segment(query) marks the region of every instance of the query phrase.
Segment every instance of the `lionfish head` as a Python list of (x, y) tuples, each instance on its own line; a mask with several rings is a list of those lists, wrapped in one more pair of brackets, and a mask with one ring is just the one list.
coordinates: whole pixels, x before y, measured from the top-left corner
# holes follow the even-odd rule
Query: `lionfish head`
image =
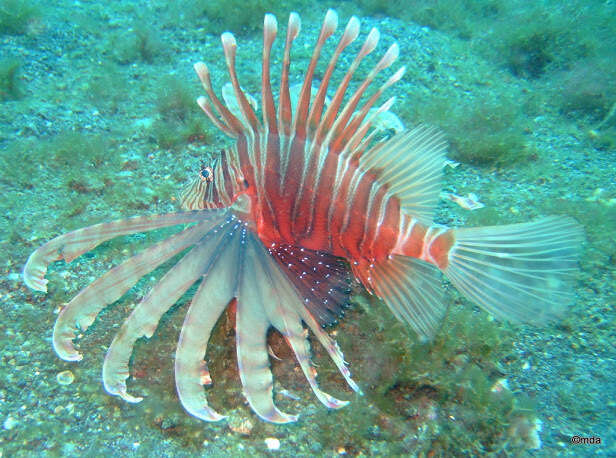
[(218, 153), (219, 157), (217, 157), (213, 163), (209, 164), (202, 162), (198, 170), (186, 186), (180, 193), (179, 198), (180, 205), (182, 210), (187, 211), (199, 210), (228, 207), (235, 202), (240, 195), (244, 194), (248, 186), (241, 173), (236, 173), (236, 180), (229, 180), (229, 167), (227, 159), (227, 152), (223, 150)]

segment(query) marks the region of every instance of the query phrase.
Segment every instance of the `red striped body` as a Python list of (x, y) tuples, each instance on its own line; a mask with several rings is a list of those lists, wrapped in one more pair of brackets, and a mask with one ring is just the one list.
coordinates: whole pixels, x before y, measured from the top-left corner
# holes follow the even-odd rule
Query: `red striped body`
[[(399, 199), (387, 192), (387, 186), (379, 182), (375, 173), (362, 171), (357, 160), (341, 160), (339, 155), (327, 153), (320, 170), (303, 159), (306, 155), (299, 140), (292, 142), (275, 134), (257, 135), (253, 139), (240, 138), (235, 146), (224, 152), (220, 164), (214, 171), (214, 181), (206, 185), (209, 192), (199, 208), (228, 207), (241, 193), (250, 197), (251, 222), (255, 225), (258, 235), (266, 246), (274, 244), (288, 244), (326, 252), (347, 259), (351, 262), (379, 262), (392, 253), (427, 259), (441, 259), (451, 246), (439, 244), (439, 253), (434, 252), (430, 257), (422, 255), (428, 228), (415, 219), (402, 214)], [(259, 156), (265, 167), (253, 167), (250, 157)], [(280, 151), (280, 145), (288, 145), (287, 150)], [(196, 180), (194, 186), (201, 186), (201, 180)]]

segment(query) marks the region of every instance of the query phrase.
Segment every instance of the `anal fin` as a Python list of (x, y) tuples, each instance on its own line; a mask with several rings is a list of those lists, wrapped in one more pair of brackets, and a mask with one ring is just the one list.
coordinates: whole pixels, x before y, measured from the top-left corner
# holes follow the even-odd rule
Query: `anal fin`
[(384, 301), (397, 319), (410, 325), (421, 338), (428, 339), (432, 338), (446, 310), (440, 272), (435, 266), (416, 258), (393, 255), (382, 261), (371, 264), (366, 261), (353, 265), (353, 272), (366, 288)]
[(306, 307), (321, 326), (327, 326), (336, 322), (348, 305), (352, 276), (346, 263), (340, 258), (327, 253), (289, 245), (276, 245), (269, 248), (270, 253), (276, 259), (292, 282), (302, 298)]

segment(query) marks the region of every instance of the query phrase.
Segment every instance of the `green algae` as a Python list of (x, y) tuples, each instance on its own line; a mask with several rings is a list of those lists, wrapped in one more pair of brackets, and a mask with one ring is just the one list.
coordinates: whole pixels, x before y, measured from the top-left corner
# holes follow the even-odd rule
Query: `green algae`
[(614, 12), (614, 7), (606, 4), (601, 8), (593, 8), (584, 1), (567, 2), (550, 10), (544, 9), (541, 5), (519, 3), (516, 8), (511, 10), (511, 18), (517, 19), (518, 27), (503, 27), (496, 29), (492, 38), (497, 50), (499, 50), (506, 66), (518, 77), (531, 78), (539, 78), (545, 74), (567, 69), (577, 62), (603, 53), (603, 47), (613, 40), (610, 34), (613, 27), (609, 18)]
[(192, 142), (207, 143), (208, 139), (207, 130), (207, 121), (195, 102), (196, 96), (194, 89), (194, 85), (190, 85), (175, 76), (166, 76), (160, 83), (157, 90), (156, 105), (159, 117), (152, 125), (150, 132), (155, 141), (161, 148), (170, 149)]
[(152, 26), (144, 22), (137, 22), (129, 31), (120, 33), (113, 36), (109, 42), (109, 48), (116, 61), (122, 64), (127, 64), (140, 61), (150, 64), (154, 63), (158, 59), (166, 57), (165, 46), (159, 37), (160, 33)]
[[(100, 192), (104, 186), (104, 178), (96, 171), (107, 166), (112, 166), (115, 160), (115, 155), (111, 154), (112, 144), (107, 137), (95, 134), (87, 134), (68, 131), (46, 139), (25, 139), (11, 143), (0, 157), (0, 166), (4, 169), (3, 178), (6, 184), (18, 189), (36, 189), (43, 182), (79, 195)], [(84, 199), (79, 198), (72, 202), (67, 214), (77, 214), (81, 212), (76, 210), (83, 206)], [(17, 168), (14, 164), (21, 164)]]
[(84, 86), (84, 90), (87, 94), (92, 104), (101, 112), (115, 114), (120, 111), (131, 93), (129, 90), (129, 81), (125, 74), (121, 71), (120, 66), (110, 61), (102, 61), (93, 68), (88, 80)]
[(110, 141), (108, 137), (96, 134), (88, 134), (77, 132), (63, 132), (52, 138), (47, 144), (40, 145), (40, 148), (45, 151), (46, 162), (67, 172), (75, 171), (79, 177), (90, 167), (98, 168), (108, 161), (109, 157)]
[(584, 59), (574, 63), (571, 67), (557, 76), (558, 89), (557, 94), (561, 109), (567, 116), (581, 118), (587, 117), (595, 122), (599, 122), (606, 117), (616, 100), (616, 69), (613, 64), (614, 57), (599, 57)]
[(23, 89), (19, 77), (21, 70), (21, 60), (14, 58), (7, 58), (0, 61), (0, 101), (15, 100), (21, 98), (23, 95)]
[(253, 33), (262, 27), (262, 19), (265, 13), (274, 13), (285, 21), (287, 16), (290, 12), (305, 9), (310, 3), (305, 0), (255, 0), (251, 1), (235, 0), (184, 0), (184, 7), (197, 23), (205, 19), (211, 29), (218, 33), (229, 31), (239, 34), (248, 34)]
[[(396, 436), (401, 443), (396, 453), (462, 453), (473, 454), (493, 452), (523, 450), (524, 444), (513, 444), (508, 429), (521, 418), (536, 418), (535, 407), (532, 400), (520, 393), (514, 393), (507, 385), (507, 364), (515, 363), (516, 357), (512, 354), (513, 334), (508, 327), (495, 321), (485, 313), (472, 310), (468, 305), (452, 305), (445, 320), (432, 341), (425, 343), (417, 342), (406, 327), (383, 314), (383, 305), (360, 296), (355, 296), (364, 313), (352, 312), (350, 320), (355, 322), (350, 326), (343, 322), (338, 338), (348, 357), (349, 347), (358, 361), (353, 364), (359, 374), (368, 402), (376, 408), (376, 414), (366, 423), (381, 426), (379, 434), (384, 441)], [(367, 340), (369, 335), (373, 336), (369, 348), (353, 350), (354, 342)]]
[(447, 97), (434, 97), (423, 102), (419, 101), (413, 109), (416, 113), (412, 118), (418, 121), (430, 122), (443, 130), (450, 145), (448, 156), (457, 161), (482, 166), (506, 166), (527, 161), (536, 153), (527, 141), (525, 133), (527, 122), (524, 111), (524, 101), (516, 101), (510, 96), (489, 91), (479, 91), (475, 97), (462, 99)]
[(41, 17), (40, 8), (36, 3), (28, 0), (0, 0), (0, 35), (5, 34), (22, 34), (26, 33), (30, 24)]
[(410, 21), (439, 30), (454, 32), (462, 38), (469, 38), (479, 32), (478, 24), (489, 18), (496, 16), (505, 8), (506, 2), (499, 0), (488, 0), (480, 2), (469, 0), (447, 0), (435, 2), (427, 2), (419, 0), (402, 1), (374, 0), (359, 0), (358, 4), (367, 15), (379, 14), (391, 16)]

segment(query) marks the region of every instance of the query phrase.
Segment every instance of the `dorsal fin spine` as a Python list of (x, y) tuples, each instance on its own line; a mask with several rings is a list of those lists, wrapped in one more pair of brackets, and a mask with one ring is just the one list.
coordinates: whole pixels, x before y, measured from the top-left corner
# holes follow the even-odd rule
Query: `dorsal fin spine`
[[(293, 219), (295, 226), (295, 232), (303, 234), (311, 228), (315, 197), (313, 193), (305, 193), (306, 185), (314, 188), (324, 168), (324, 162), (327, 158), (329, 150), (318, 141), (317, 131), (323, 111), (328, 86), (337, 62), (343, 50), (356, 39), (359, 33), (359, 20), (353, 16), (349, 21), (333, 55), (330, 60), (310, 110), (307, 123), (307, 138), (310, 142), (308, 149), (306, 170), (303, 176), (298, 200), (300, 204), (296, 206), (295, 214)], [(296, 210), (300, 208), (304, 209), (300, 215)]]
[[(291, 150), (297, 152), (289, 157), (288, 169), (293, 170), (302, 171), (295, 179), (299, 181), (294, 196), (294, 201), (291, 207), (292, 223), (292, 233), (295, 238), (303, 229), (302, 222), (297, 216), (298, 210), (301, 209), (304, 184), (306, 178), (311, 179), (312, 177), (309, 172), (310, 165), (305, 153), (307, 141), (306, 134), (306, 124), (311, 97), (312, 83), (314, 72), (323, 46), (326, 41), (334, 32), (337, 26), (338, 18), (337, 14), (332, 10), (328, 10), (325, 18), (306, 73), (300, 94), (294, 118), (293, 135), (293, 139), (291, 143)], [(310, 199), (311, 195), (306, 197)]]
[(255, 113), (247, 99), (247, 98), (243, 91), (240, 87), (236, 71), (236, 65), (235, 65), (237, 45), (235, 38), (231, 33), (226, 32), (221, 35), (221, 40), (229, 75), (232, 83), (235, 95), (242, 113), (249, 126), (255, 134), (261, 128)]
[(306, 124), (311, 97), (312, 83), (314, 72), (319, 59), (322, 48), (327, 39), (334, 33), (337, 27), (338, 17), (336, 13), (330, 9), (327, 12), (308, 67), (300, 94), (294, 118), (294, 125), (293, 129), (295, 136), (304, 139), (306, 138)]
[[(348, 128), (347, 124), (353, 115), (362, 97), (366, 90), (374, 80), (380, 71), (390, 66), (396, 59), (399, 53), (398, 47), (397, 43), (393, 43), (378, 64), (374, 67), (366, 78), (352, 96), (337, 119), (328, 135), (326, 142), (334, 153), (338, 153), (344, 146), (344, 138), (353, 134), (352, 130)], [(385, 83), (366, 104), (368, 108), (372, 106), (385, 88), (389, 86)]]
[(301, 21), (297, 13), (291, 13), (289, 17), (283, 60), (279, 98), (278, 114), (279, 130), (285, 138), (290, 138), (292, 117), (289, 89), (289, 77), (290, 51), (292, 43), (298, 35), (301, 25)]
[[(323, 77), (313, 103), (310, 109), (307, 125), (309, 138), (313, 138), (322, 116), (325, 100), (329, 83), (337, 62), (341, 54), (346, 47), (356, 39), (359, 33), (359, 21), (354, 15), (349, 21), (335, 51), (331, 58)], [(314, 140), (312, 145), (314, 146)]]
[(326, 137), (331, 128), (335, 120), (343, 98), (349, 83), (353, 75), (363, 58), (373, 51), (377, 44), (380, 36), (378, 30), (373, 28), (368, 35), (363, 45), (358, 54), (347, 71), (342, 81), (336, 90), (335, 94), (320, 123), (315, 134), (315, 139), (317, 143), (328, 143), (321, 140)]
[[(222, 118), (232, 132), (230, 136), (235, 137), (239, 136), (243, 132), (244, 128), (240, 120), (238, 120), (218, 98), (215, 94), (212, 87), (209, 70), (204, 62), (198, 62), (194, 65), (194, 69), (198, 76), (211, 102), (218, 113)], [(215, 116), (209, 114), (204, 107), (205, 103), (200, 103), (201, 107), (212, 120), (216, 119)], [(197, 101), (205, 102), (205, 98), (201, 98)]]
[(264, 18), (264, 38), (262, 64), (262, 93), (263, 115), (263, 122), (269, 132), (274, 135), (278, 134), (277, 122), (274, 101), (271, 85), (270, 68), (271, 52), (272, 46), (277, 34), (277, 22), (275, 17), (271, 14), (266, 14)]

